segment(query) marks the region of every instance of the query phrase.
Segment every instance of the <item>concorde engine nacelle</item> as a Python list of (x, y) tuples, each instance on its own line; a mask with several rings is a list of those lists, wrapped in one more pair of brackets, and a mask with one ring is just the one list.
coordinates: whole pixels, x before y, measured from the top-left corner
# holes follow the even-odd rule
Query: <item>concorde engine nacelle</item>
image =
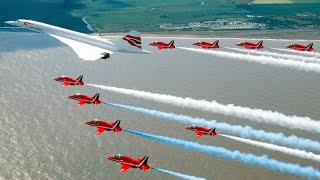
[(104, 53), (101, 55), (104, 55), (100, 58), (102, 59), (106, 59), (110, 58), (110, 53)]

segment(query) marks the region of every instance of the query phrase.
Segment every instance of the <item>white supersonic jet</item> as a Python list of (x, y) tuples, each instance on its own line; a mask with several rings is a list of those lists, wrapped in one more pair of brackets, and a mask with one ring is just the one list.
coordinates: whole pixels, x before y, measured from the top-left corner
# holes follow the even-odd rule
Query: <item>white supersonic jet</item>
[(44, 33), (49, 35), (53, 37), (72, 48), (79, 57), (84, 60), (91, 60), (106, 59), (110, 58), (110, 54), (116, 52), (120, 52), (142, 54), (150, 54), (151, 52), (142, 49), (142, 45), (141, 40), (140, 33), (136, 31), (130, 31), (127, 35), (122, 38), (118, 38), (111, 40), (109, 40), (77, 32), (70, 30), (47, 24), (35, 21), (29, 20), (20, 19), (15, 21), (6, 21), (5, 23), (12, 25), (17, 26), (28, 29), (35, 32)]

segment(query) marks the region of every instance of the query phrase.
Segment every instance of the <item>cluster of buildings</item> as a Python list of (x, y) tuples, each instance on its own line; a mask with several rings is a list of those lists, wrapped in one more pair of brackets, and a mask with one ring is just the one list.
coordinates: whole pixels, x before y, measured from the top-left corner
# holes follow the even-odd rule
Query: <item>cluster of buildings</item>
[(196, 31), (225, 30), (249, 30), (266, 29), (267, 25), (262, 23), (258, 23), (243, 21), (231, 21), (221, 20), (218, 20), (214, 21), (194, 22), (192, 22), (188, 24), (176, 24), (168, 23), (162, 24), (158, 27), (162, 30), (169, 31)]

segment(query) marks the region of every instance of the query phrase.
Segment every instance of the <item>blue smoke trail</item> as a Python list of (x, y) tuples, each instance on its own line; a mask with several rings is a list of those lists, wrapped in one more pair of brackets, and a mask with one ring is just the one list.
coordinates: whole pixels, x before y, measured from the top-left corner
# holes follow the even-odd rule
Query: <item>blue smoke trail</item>
[(311, 178), (320, 178), (320, 171), (310, 166), (308, 167), (303, 167), (298, 164), (294, 164), (283, 162), (273, 159), (268, 158), (266, 155), (258, 156), (251, 154), (244, 153), (237, 151), (232, 151), (221, 147), (217, 147), (205, 145), (202, 145), (198, 143), (167, 137), (154, 135), (140, 132), (131, 130), (123, 130), (126, 132), (134, 134), (143, 137), (165, 143), (174, 145), (188, 149), (190, 149), (227, 159), (235, 160), (240, 162), (246, 164), (257, 166), (271, 170), (280, 172), (284, 172), (292, 174), (297, 176), (301, 176)]
[(150, 169), (152, 169), (160, 172), (165, 173), (172, 176), (176, 176), (175, 177), (187, 180), (206, 180), (203, 178), (192, 176), (187, 175), (171, 171), (157, 168), (150, 167)]
[(244, 138), (252, 138), (263, 141), (284, 146), (287, 146), (295, 148), (304, 149), (309, 149), (315, 151), (320, 152), (320, 144), (318, 141), (314, 141), (309, 139), (298, 137), (294, 135), (286, 136), (282, 133), (278, 132), (278, 133), (267, 132), (262, 130), (256, 130), (249, 126), (232, 125), (225, 123), (220, 123), (214, 120), (209, 121), (205, 119), (199, 118), (193, 118), (189, 116), (182, 115), (178, 115), (173, 113), (169, 113), (137, 107), (118, 104), (112, 103), (108, 103), (104, 102), (104, 104), (111, 106), (128, 110), (133, 112), (137, 112), (152, 116), (160, 117), (165, 119), (177, 121), (182, 123), (191, 124), (208, 127), (210, 128), (215, 127), (221, 131), (228, 134), (237, 135)]

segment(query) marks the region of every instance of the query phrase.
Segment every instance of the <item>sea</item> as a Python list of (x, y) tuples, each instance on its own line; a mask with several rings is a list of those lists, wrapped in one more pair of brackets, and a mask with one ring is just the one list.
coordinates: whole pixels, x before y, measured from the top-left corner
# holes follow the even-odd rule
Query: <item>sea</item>
[[(149, 162), (156, 167), (208, 179), (259, 179), (263, 180), (278, 179), (294, 180), (302, 178), (293, 175), (272, 171), (258, 167), (220, 158), (210, 155), (146, 139), (123, 132), (118, 134), (107, 132), (97, 136), (94, 128), (83, 123), (95, 119), (109, 121), (121, 119), (123, 125), (130, 129), (158, 135), (173, 137), (257, 155), (266, 155), (271, 158), (320, 169), (320, 165), (312, 161), (291, 156), (234, 141), (220, 136), (213, 137), (205, 136), (197, 138), (193, 132), (185, 130), (185, 124), (148, 116), (115, 108), (101, 104), (97, 106), (87, 105), (78, 108), (76, 101), (70, 100), (67, 96), (78, 93), (93, 95), (98, 92), (102, 101), (152, 109), (203, 118), (238, 125), (246, 125), (272, 132), (282, 132), (286, 135), (294, 135), (320, 141), (319, 135), (310, 132), (251, 122), (246, 120), (187, 108), (181, 108), (113, 93), (89, 86), (73, 87), (64, 87), (52, 79), (63, 75), (73, 77), (84, 76), (84, 83), (98, 84), (197, 99), (214, 100), (224, 104), (232, 104), (246, 107), (276, 111), (289, 115), (307, 116), (318, 121), (320, 115), (320, 79), (318, 73), (304, 71), (264, 64), (213, 56), (180, 49), (164, 50), (160, 51), (148, 45), (152, 41), (169, 41), (174, 38), (176, 47), (192, 47), (192, 43), (199, 40), (213, 41), (220, 38), (214, 35), (208, 37), (193, 35), (189, 38), (159, 35), (154, 34), (153, 37), (143, 37), (143, 45), (145, 49), (154, 52), (146, 55), (119, 53), (112, 54), (110, 60), (82, 61), (69, 47), (46, 35), (28, 32), (14, 32), (7, 30), (0, 33), (0, 179), (131, 179), (174, 179), (176, 178), (151, 170), (145, 172), (135, 169), (120, 174), (120, 165), (106, 159), (106, 156), (121, 154), (138, 158), (149, 155)], [(299, 34), (285, 34), (285, 38), (280, 36), (268, 38), (264, 41), (265, 51), (280, 52), (270, 48), (281, 48), (290, 43), (301, 43), (306, 44), (311, 41), (299, 41)], [(221, 51), (228, 51), (223, 47), (234, 47), (235, 43), (252, 39), (235, 39), (237, 34), (220, 39)], [(313, 36), (314, 47), (320, 49), (319, 36)], [(262, 37), (257, 33), (250, 38), (257, 39)]]

